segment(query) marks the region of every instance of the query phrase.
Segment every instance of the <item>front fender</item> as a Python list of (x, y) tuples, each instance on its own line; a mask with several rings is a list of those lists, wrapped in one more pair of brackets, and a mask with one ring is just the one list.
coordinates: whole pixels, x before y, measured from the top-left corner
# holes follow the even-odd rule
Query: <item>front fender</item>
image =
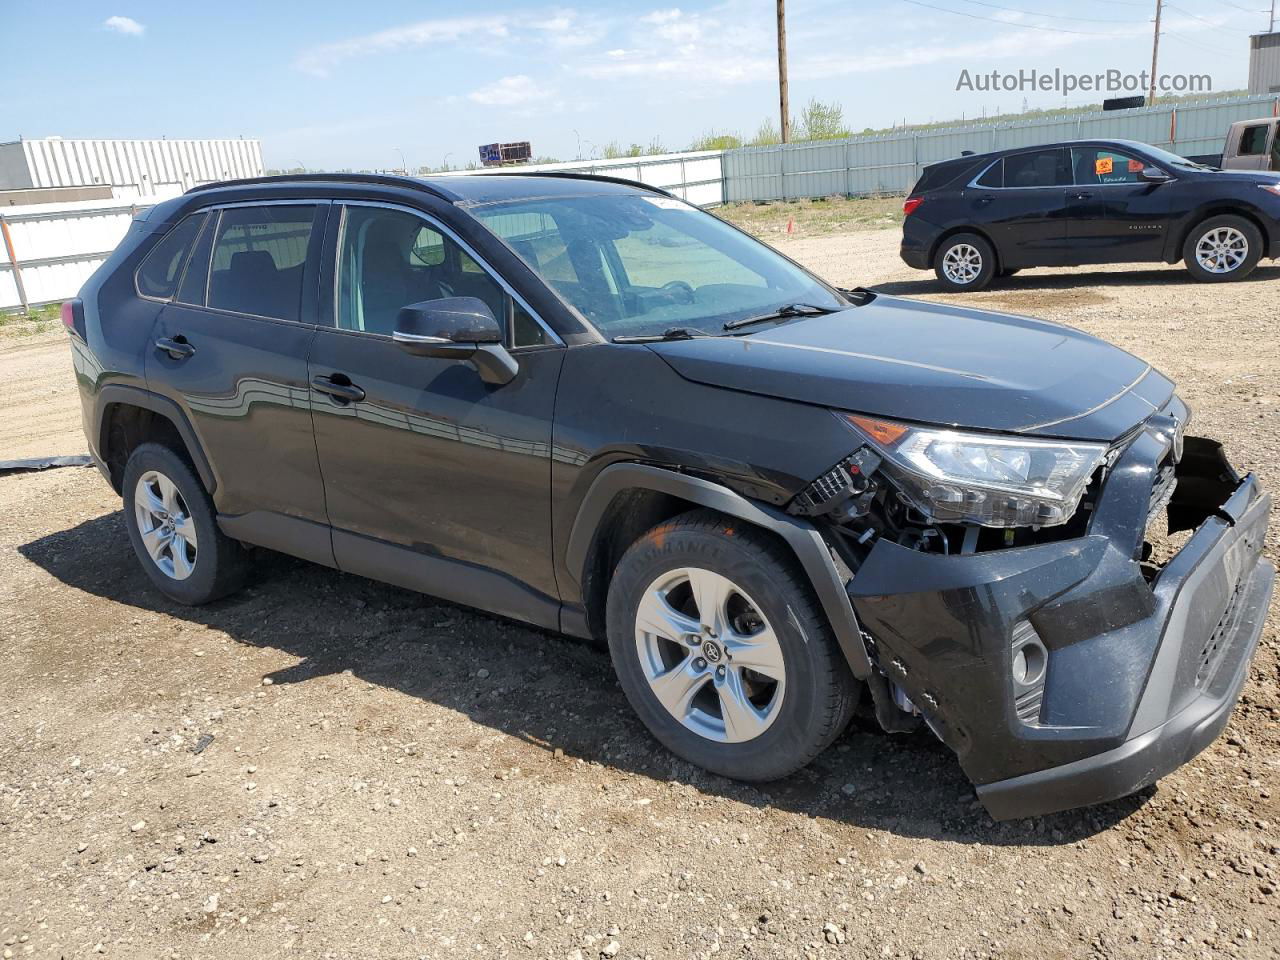
[(638, 463), (618, 463), (605, 468), (594, 480), (580, 506), (567, 543), (565, 566), (581, 585), (587, 560), (603, 517), (615, 498), (625, 492), (639, 489), (666, 494), (732, 516), (777, 535), (787, 544), (806, 574), (855, 676), (862, 680), (871, 674), (871, 666), (854, 611), (831, 553), (819, 530), (810, 522), (789, 515), (773, 507), (749, 499), (715, 482), (662, 468)]

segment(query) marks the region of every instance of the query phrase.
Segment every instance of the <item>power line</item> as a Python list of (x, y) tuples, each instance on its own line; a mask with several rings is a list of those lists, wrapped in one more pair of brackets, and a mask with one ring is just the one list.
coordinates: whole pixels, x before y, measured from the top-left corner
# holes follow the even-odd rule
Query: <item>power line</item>
[(1171, 31), (1165, 30), (1162, 35), (1178, 40), (1187, 45), (1225, 56), (1236, 56), (1237, 54), (1232, 52), (1196, 41)]
[(1100, 38), (1118, 39), (1118, 35), (1075, 30), (1065, 28), (1013, 22), (968, 13), (938, 6), (918, 0), (902, 0), (900, 1), (916, 6), (984, 22), (994, 23), (1002, 26), (1023, 29), (1032, 29), (1050, 33), (1067, 34)]
[(1208, 27), (1233, 36), (1238, 38), (1240, 30), (1232, 30), (1222, 26), (1183, 8), (1171, 5), (1167, 9), (1175, 10), (1182, 14), (1190, 17), (1204, 24)]
[(1048, 13), (1034, 12), (1023, 9), (1004, 6), (979, 0), (961, 0), (965, 2), (993, 9), (1043, 18), (1081, 22), (1122, 25), (1142, 23), (1147, 21), (1104, 19), (1100, 18), (1080, 17)]

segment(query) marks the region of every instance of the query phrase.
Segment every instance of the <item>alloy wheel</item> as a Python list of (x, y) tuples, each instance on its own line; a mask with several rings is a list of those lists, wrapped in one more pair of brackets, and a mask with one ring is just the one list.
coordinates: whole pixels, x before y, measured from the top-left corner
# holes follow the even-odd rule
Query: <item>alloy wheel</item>
[(197, 536), (194, 522), (187, 505), (175, 484), (165, 475), (157, 471), (148, 471), (139, 478), (134, 495), (135, 518), (142, 542), (150, 558), (165, 575), (174, 580), (185, 580), (193, 573), (197, 555)]
[(943, 271), (948, 280), (958, 285), (967, 285), (975, 281), (981, 273), (983, 268), (982, 254), (976, 247), (966, 243), (960, 243), (949, 248), (944, 256), (942, 265)]
[(707, 739), (724, 743), (746, 742), (762, 735), (777, 718), (785, 692), (786, 676), (782, 649), (776, 633), (753, 600), (728, 578), (702, 568), (683, 568), (663, 574), (646, 589), (636, 612), (635, 635), (636, 650), (647, 683), (658, 701), (682, 726)]
[(1209, 273), (1220, 275), (1235, 272), (1247, 259), (1250, 253), (1248, 238), (1238, 229), (1228, 226), (1222, 226), (1207, 231), (1198, 241), (1196, 249), (1196, 258), (1200, 267)]

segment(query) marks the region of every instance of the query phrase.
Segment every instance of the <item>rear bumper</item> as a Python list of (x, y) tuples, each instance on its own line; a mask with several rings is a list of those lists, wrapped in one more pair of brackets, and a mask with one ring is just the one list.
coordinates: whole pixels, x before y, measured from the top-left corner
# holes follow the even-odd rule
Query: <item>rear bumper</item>
[(938, 233), (938, 228), (929, 222), (919, 213), (915, 213), (905, 219), (903, 225), (903, 236), (900, 248), (900, 256), (907, 265), (916, 269), (931, 269), (930, 256), (934, 239)]
[[(878, 666), (920, 707), (936, 732), (954, 749), (986, 808), (998, 819), (1037, 815), (1118, 798), (1153, 782), (1202, 751), (1222, 730), (1239, 695), (1266, 616), (1275, 570), (1260, 557), (1271, 504), (1253, 477), (1238, 477), (1213, 442), (1189, 437), (1168, 515), (1173, 526), (1196, 531), (1154, 579), (1144, 574), (1140, 559), (1154, 477), (1170, 446), (1158, 428), (1135, 440), (1111, 471), (1085, 537), (1035, 546), (957, 556), (923, 554), (882, 540), (849, 583), (850, 599), (873, 642)], [(1014, 663), (1029, 638), (1043, 654), (1037, 676), (1015, 675)]]

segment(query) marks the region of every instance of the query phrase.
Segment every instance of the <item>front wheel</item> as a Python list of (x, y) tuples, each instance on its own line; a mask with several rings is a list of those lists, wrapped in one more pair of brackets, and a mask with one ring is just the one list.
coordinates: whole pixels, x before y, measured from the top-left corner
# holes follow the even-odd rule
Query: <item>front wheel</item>
[(977, 291), (986, 288), (998, 273), (995, 252), (989, 243), (981, 236), (974, 234), (960, 234), (949, 238), (942, 243), (935, 255), (935, 273), (938, 279), (947, 290), (955, 292)]
[(1243, 279), (1253, 272), (1262, 256), (1263, 241), (1261, 233), (1253, 223), (1241, 217), (1230, 215), (1224, 215), (1210, 218), (1196, 227), (1187, 238), (1183, 251), (1185, 265), (1192, 276), (1202, 282), (1224, 282)]
[(783, 777), (806, 765), (833, 741), (848, 723), (859, 691), (815, 598), (787, 553), (762, 533), (714, 513), (701, 511), (682, 516), (650, 530), (625, 553), (610, 584), (607, 612), (608, 638), (613, 665), (629, 702), (654, 736), (672, 752), (712, 772), (744, 781), (765, 781)]

